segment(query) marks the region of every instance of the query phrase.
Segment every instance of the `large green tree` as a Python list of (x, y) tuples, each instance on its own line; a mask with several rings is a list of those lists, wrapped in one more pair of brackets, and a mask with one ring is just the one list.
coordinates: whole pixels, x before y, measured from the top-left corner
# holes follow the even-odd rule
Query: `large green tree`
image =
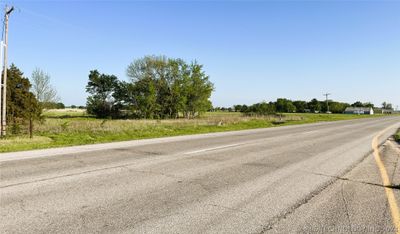
[[(130, 106), (134, 114), (143, 118), (177, 118), (181, 112), (187, 118), (195, 117), (211, 108), (211, 103), (209, 99), (214, 88), (208, 77), (204, 72), (202, 66), (196, 62), (189, 64), (180, 59), (174, 59), (163, 56), (148, 56), (134, 61), (127, 67), (127, 74), (132, 85), (130, 86), (122, 82), (120, 91), (130, 89), (132, 92), (126, 91), (124, 92), (130, 95), (125, 95), (124, 105)], [(117, 94), (117, 96), (124, 96), (124, 95)]]
[(38, 68), (37, 68), (32, 72), (31, 79), (32, 84), (31, 89), (32, 93), (34, 94), (36, 98), (42, 106), (44, 108), (52, 108), (59, 100), (56, 89), (52, 86), (50, 80), (51, 78), (49, 74)]
[(39, 120), (41, 117), (41, 109), (39, 103), (32, 92), (30, 92), (31, 84), (28, 79), (24, 77), (22, 73), (13, 63), (8, 70), (7, 89), (7, 120), (11, 129), (11, 133), (16, 134), (20, 133), (22, 125), (28, 124), (30, 137), (34, 136), (33, 135), (33, 125), (35, 120)]
[(307, 104), (309, 108), (312, 112), (317, 112), (321, 111), (321, 104), (318, 100), (314, 98), (315, 99), (313, 99)]
[(202, 66), (194, 62), (189, 67), (188, 73), (184, 75), (183, 90), (185, 97), (185, 102), (183, 110), (185, 117), (190, 118), (205, 112), (212, 107), (212, 105), (209, 99), (211, 95), (214, 88), (213, 84), (209, 81), (209, 77), (203, 72)]
[(296, 100), (298, 101), (294, 101), (293, 104), (296, 108), (296, 111), (302, 113), (304, 113), (306, 110), (308, 106), (307, 107), (307, 103), (306, 101)]
[(87, 112), (101, 118), (110, 117), (117, 117), (119, 114), (119, 110), (117, 105), (115, 105), (115, 99), (113, 98), (113, 94), (117, 85), (118, 85), (118, 80), (116, 76), (103, 74), (96, 70), (91, 70), (89, 76), (89, 80), (85, 90), (91, 95), (87, 99)]
[(332, 101), (330, 101), (329, 104), (329, 108), (332, 113), (342, 113), (344, 112), (346, 108), (350, 106), (348, 103), (344, 103)]
[(296, 107), (291, 100), (290, 100), (283, 98), (278, 98), (275, 104), (276, 106), (276, 110), (277, 112), (288, 113), (296, 112)]

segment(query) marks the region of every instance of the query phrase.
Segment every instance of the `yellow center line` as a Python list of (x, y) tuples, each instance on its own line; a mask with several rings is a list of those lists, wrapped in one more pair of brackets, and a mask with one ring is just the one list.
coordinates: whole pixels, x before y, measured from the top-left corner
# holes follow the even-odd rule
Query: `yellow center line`
[[(380, 172), (382, 180), (384, 186), (390, 186), (391, 184), (388, 174), (380, 155), (379, 148), (378, 139), (387, 131), (394, 126), (391, 126), (380, 132), (379, 134), (374, 137), (372, 143), (373, 153), (375, 160)], [(397, 230), (396, 234), (400, 234), (400, 214), (399, 207), (398, 205), (392, 188), (388, 187), (385, 187), (385, 191), (388, 201), (391, 212), (392, 218), (394, 225)]]

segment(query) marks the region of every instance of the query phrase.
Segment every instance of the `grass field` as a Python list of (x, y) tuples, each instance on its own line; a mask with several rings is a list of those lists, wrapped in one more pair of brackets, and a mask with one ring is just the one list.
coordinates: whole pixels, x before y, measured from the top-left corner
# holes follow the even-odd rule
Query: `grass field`
[(43, 112), (43, 116), (45, 116), (47, 118), (69, 118), (82, 117), (87, 118), (85, 117), (90, 117), (86, 112), (86, 110), (82, 109), (53, 109), (49, 110), (44, 110)]
[(348, 120), (348, 119), (377, 117), (378, 116), (331, 114), (294, 114), (296, 113), (285, 114), (280, 118), (276, 116), (251, 117), (242, 115), (241, 113), (213, 112), (207, 113), (201, 118), (188, 120), (186, 119), (162, 120), (110, 120), (98, 119), (88, 116), (83, 110), (73, 109), (65, 110), (50, 110), (44, 112), (45, 120), (43, 123), (35, 125), (35, 136), (32, 140), (25, 136), (13, 136), (0, 140), (0, 152), (7, 152), (46, 148), (88, 144), (130, 140), (161, 137), (227, 131), (249, 129), (273, 127), (287, 125), (311, 123), (325, 121)]

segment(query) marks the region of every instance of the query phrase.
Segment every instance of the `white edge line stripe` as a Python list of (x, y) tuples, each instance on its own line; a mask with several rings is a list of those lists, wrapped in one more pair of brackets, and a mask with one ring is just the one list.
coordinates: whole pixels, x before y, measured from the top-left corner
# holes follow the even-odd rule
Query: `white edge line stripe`
[(205, 152), (217, 150), (222, 149), (229, 148), (237, 146), (245, 145), (247, 143), (241, 143), (237, 144), (234, 144), (226, 145), (210, 148), (202, 149), (200, 150), (192, 151), (184, 153), (186, 155), (191, 154), (195, 154)]

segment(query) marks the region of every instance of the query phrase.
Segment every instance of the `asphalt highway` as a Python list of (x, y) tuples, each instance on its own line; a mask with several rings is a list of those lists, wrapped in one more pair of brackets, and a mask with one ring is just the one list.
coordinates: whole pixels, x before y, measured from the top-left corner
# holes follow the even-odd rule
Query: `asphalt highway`
[[(399, 146), (395, 142), (385, 140), (400, 126), (400, 117), (385, 117), (280, 127), (273, 128), (146, 140), (45, 150), (0, 154), (0, 233), (329, 233), (398, 233), (394, 205), (400, 204), (400, 179)], [(375, 137), (380, 146), (379, 152), (392, 186), (385, 185), (382, 180), (381, 168), (377, 166), (371, 144)], [(389, 190), (394, 196), (394, 203), (388, 200)]]

